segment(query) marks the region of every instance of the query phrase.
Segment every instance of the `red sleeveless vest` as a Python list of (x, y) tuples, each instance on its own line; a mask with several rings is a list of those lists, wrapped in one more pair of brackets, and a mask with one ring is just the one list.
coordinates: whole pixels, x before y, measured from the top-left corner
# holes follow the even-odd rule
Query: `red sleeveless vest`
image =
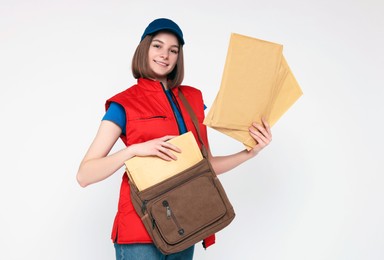
[[(118, 94), (107, 100), (105, 107), (107, 110), (111, 102), (115, 102), (119, 104), (124, 108), (126, 115), (126, 134), (119, 136), (126, 146), (147, 141), (167, 135), (179, 135), (178, 125), (173, 111), (160, 82), (147, 79), (140, 78), (137, 84)], [(120, 196), (118, 206), (118, 211), (115, 218), (111, 237), (113, 241), (120, 244), (141, 243), (151, 243), (152, 241), (140, 219), (133, 207), (130, 197), (130, 189), (127, 174), (124, 173), (120, 191)], [(171, 89), (179, 106), (188, 131), (192, 131), (198, 143), (199, 143), (197, 135), (191, 119), (188, 113), (179, 98), (178, 91), (182, 91), (196, 114), (199, 122), (200, 131), (204, 143), (208, 148), (207, 133), (206, 126), (203, 125), (204, 115), (204, 105), (201, 92), (194, 88), (187, 86), (181, 86)], [(215, 243), (215, 237), (213, 235), (204, 240), (204, 246), (207, 247)]]

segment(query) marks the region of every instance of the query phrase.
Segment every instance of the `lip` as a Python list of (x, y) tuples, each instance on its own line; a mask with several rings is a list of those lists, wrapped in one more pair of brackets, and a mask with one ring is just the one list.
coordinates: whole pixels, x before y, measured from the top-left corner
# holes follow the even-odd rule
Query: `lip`
[(155, 63), (161, 66), (166, 67), (170, 65), (167, 63), (155, 60), (154, 61)]

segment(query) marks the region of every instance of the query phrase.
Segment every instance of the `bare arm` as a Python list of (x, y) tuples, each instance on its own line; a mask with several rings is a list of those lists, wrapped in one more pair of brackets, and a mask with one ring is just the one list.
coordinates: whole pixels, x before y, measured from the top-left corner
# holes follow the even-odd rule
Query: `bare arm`
[(262, 124), (253, 123), (249, 130), (250, 135), (256, 140), (257, 144), (253, 149), (249, 151), (245, 150), (231, 155), (223, 156), (212, 156), (211, 152), (208, 150), (209, 159), (213, 168), (218, 175), (228, 171), (236, 167), (251, 158), (255, 156), (272, 141), (272, 136), (271, 132), (270, 127), (266, 121), (262, 118)]
[(181, 150), (166, 141), (174, 137), (172, 136), (165, 136), (161, 138), (154, 139), (146, 142), (129, 146), (115, 153), (108, 155), (121, 133), (121, 128), (114, 123), (106, 120), (101, 122), (98, 132), (81, 163), (77, 175), (77, 182), (83, 187), (103, 180), (110, 176), (123, 166), (125, 161), (134, 156), (157, 156), (165, 160), (173, 160), (177, 157), (171, 152), (174, 151), (179, 152)]

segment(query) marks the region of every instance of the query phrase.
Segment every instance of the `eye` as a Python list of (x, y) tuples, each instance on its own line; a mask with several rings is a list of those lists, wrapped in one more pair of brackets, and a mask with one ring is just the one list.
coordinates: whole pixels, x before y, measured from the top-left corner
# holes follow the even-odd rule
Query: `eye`
[(152, 46), (155, 48), (159, 48), (162, 47), (158, 44), (153, 44)]
[(172, 49), (171, 52), (175, 54), (178, 54), (178, 50), (176, 49)]

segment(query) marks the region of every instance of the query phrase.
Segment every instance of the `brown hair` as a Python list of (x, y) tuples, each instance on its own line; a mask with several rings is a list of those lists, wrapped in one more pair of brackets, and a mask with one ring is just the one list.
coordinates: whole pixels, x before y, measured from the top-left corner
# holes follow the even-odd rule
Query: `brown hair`
[[(139, 78), (152, 78), (151, 71), (148, 65), (148, 53), (150, 45), (152, 42), (152, 40), (156, 34), (152, 35), (148, 35), (141, 41), (137, 47), (132, 60), (132, 71), (134, 78), (138, 79)], [(172, 72), (168, 76), (168, 87), (172, 88), (181, 84), (183, 80), (184, 76), (184, 66), (183, 51), (183, 47), (180, 43), (179, 46), (178, 56), (177, 60), (176, 65)]]

